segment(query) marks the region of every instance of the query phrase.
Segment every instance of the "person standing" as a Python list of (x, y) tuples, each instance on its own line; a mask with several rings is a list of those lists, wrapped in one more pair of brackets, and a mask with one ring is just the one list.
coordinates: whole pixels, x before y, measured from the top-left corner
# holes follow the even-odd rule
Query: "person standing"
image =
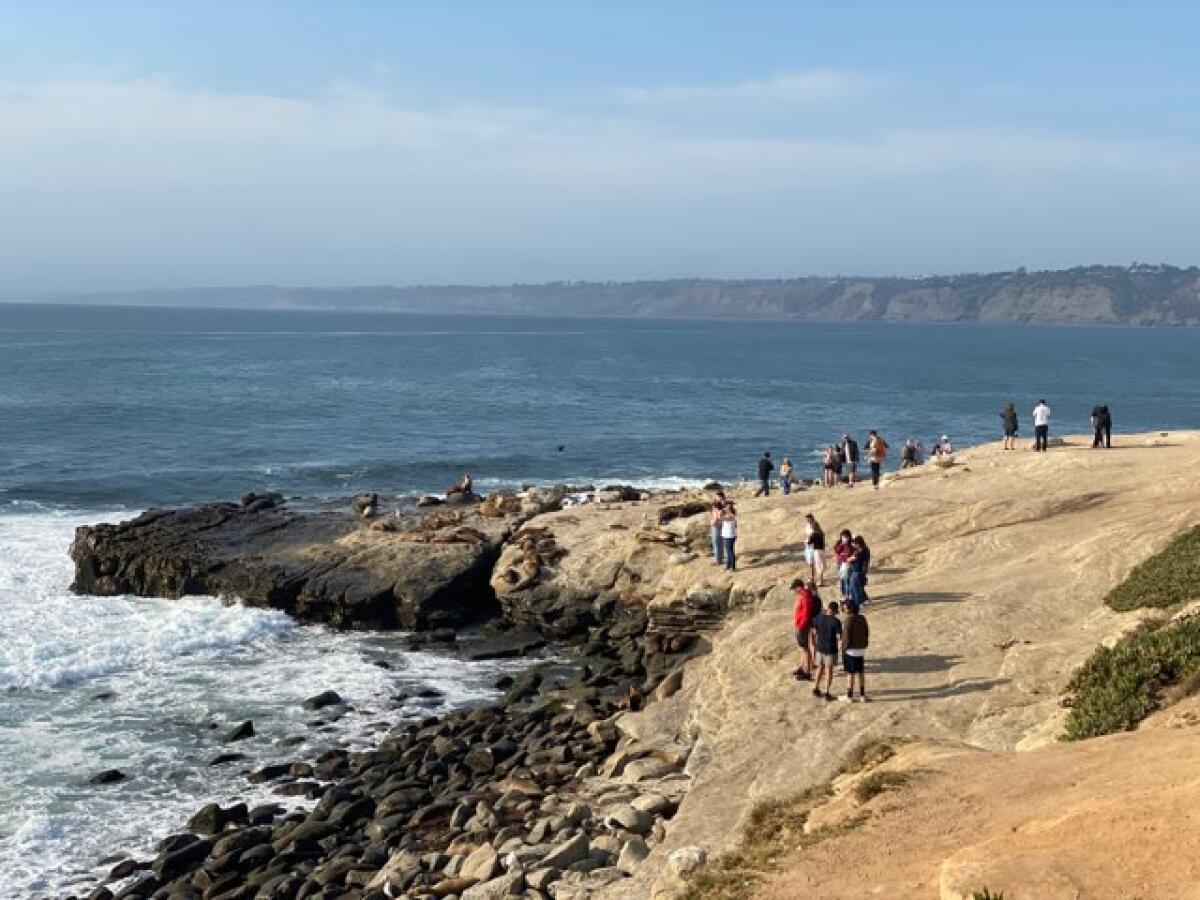
[(1016, 442), (1018, 435), (1018, 418), (1015, 406), (1012, 402), (1008, 402), (1002, 410), (1000, 414), (1002, 421), (1004, 437), (1004, 450), (1016, 449)]
[(849, 587), (850, 561), (854, 554), (854, 549), (851, 532), (844, 528), (840, 533), (834, 546), (833, 551), (837, 565), (839, 589), (840, 595), (844, 601), (849, 597)]
[(1093, 448), (1111, 448), (1111, 415), (1106, 405), (1097, 405), (1092, 409), (1091, 420), (1094, 432)]
[(917, 445), (909, 438), (902, 447), (901, 464), (901, 469), (914, 468), (917, 464)]
[(825, 448), (823, 460), (823, 485), (827, 488), (834, 487), (834, 482), (835, 456), (834, 448), (831, 444)]
[(1034, 408), (1032, 414), (1035, 430), (1035, 452), (1046, 452), (1048, 448), (1048, 439), (1051, 411), (1045, 399), (1039, 399), (1038, 403)]
[(713, 555), (715, 563), (719, 566), (724, 565), (724, 546), (722, 536), (722, 523), (725, 507), (725, 501), (722, 495), (718, 494), (711, 507), (710, 522), (710, 529)]
[(798, 579), (799, 585), (796, 594), (796, 601), (794, 611), (794, 623), (795, 637), (803, 658), (802, 665), (792, 673), (797, 680), (811, 680), (813, 676), (813, 624), (821, 609), (821, 601), (814, 582)]
[(774, 466), (770, 452), (764, 452), (763, 456), (759, 459), (757, 470), (759, 483), (759, 487), (754, 496), (769, 496), (770, 488), (770, 476)]
[(826, 543), (825, 535), (820, 525), (812, 514), (806, 514), (806, 537), (805, 546), (807, 559), (810, 565), (810, 577), (820, 587), (824, 586), (825, 561), (824, 554)]
[(790, 494), (791, 487), (794, 475), (794, 469), (793, 465), (788, 457), (784, 457), (781, 463), (779, 471), (780, 475), (780, 483), (782, 492), (785, 496)]
[(887, 456), (888, 444), (876, 430), (871, 430), (868, 437), (867, 450), (873, 488), (878, 490), (882, 465)]
[(849, 600), (859, 607), (865, 606), (868, 601), (866, 587), (871, 558), (871, 552), (863, 537), (859, 535), (852, 540), (852, 553), (848, 561), (849, 563), (847, 580)]
[(736, 570), (736, 559), (735, 546), (738, 535), (738, 524), (735, 506), (730, 501), (723, 510), (721, 522), (721, 534), (724, 552), (726, 569), (731, 572)]
[(848, 471), (848, 483), (852, 488), (856, 482), (856, 476), (857, 468), (860, 458), (859, 447), (855, 439), (850, 434), (844, 434), (842, 442), (842, 451)]
[[(842, 623), (838, 617), (839, 608), (837, 602), (830, 602), (827, 612), (819, 614), (813, 623), (815, 638), (817, 667), (813, 695), (832, 702), (832, 684), (843, 631)], [(820, 687), (825, 682), (825, 690)]]
[(855, 686), (857, 683), (860, 702), (867, 702), (868, 698), (865, 692), (865, 654), (869, 644), (869, 629), (867, 621), (858, 606), (852, 602), (847, 607), (847, 614), (843, 623), (843, 659), (844, 669), (848, 677), (848, 690), (844, 700), (853, 703)]

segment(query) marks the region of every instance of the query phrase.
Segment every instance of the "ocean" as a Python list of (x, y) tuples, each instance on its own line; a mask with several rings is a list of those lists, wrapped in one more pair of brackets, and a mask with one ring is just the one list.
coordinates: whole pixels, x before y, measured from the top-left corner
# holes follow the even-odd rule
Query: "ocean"
[[(305, 500), (372, 490), (397, 500), (442, 490), (469, 470), (480, 489), (558, 482), (668, 487), (752, 478), (761, 451), (791, 457), (802, 475), (817, 476), (822, 445), (876, 427), (892, 444), (949, 434), (959, 446), (999, 438), (999, 407), (1012, 399), (1027, 427), (1030, 408), (1044, 395), (1054, 411), (1053, 433), (1087, 431), (1091, 406), (1108, 403), (1118, 432), (1200, 427), (1200, 332), (1181, 329), (1003, 326), (827, 325), (758, 322), (556, 319), (0, 305), (0, 895), (62, 895), (95, 871), (95, 861), (116, 850), (147, 849), (209, 799), (279, 799), (246, 791), (243, 769), (288, 756), (310, 758), (332, 744), (367, 745), (386, 722), (492, 698), (495, 678), (513, 663), (466, 664), (439, 654), (406, 652), (395, 635), (343, 634), (295, 624), (279, 613), (224, 605), (210, 597), (173, 601), (72, 596), (67, 548), (77, 524), (128, 517), (152, 506), (235, 498), (250, 490), (273, 490)], [(332, 687), (353, 703), (353, 714), (313, 729), (302, 699)], [(220, 736), (243, 719), (254, 719), (256, 740), (223, 746)], [(88, 777), (112, 767), (131, 776), (120, 785), (90, 786)], [(243, 762), (211, 767), (212, 757), (230, 751), (247, 754)]]

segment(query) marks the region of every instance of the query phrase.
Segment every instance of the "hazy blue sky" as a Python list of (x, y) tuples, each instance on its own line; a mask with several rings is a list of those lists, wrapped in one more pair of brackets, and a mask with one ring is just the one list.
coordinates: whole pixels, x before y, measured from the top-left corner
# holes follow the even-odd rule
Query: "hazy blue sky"
[(97, 289), (257, 283), (320, 284), (541, 281), (553, 279), (951, 272), (1133, 261), (1200, 262), (1200, 3), (659, 3), (143, 2), (0, 2), (0, 296)]

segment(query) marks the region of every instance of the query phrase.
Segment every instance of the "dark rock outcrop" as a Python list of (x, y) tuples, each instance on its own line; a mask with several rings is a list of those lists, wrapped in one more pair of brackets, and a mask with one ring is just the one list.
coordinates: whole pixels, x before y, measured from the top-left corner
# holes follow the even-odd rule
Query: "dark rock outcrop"
[(149, 511), (127, 522), (79, 527), (70, 552), (75, 564), (74, 591), (82, 594), (174, 597), (202, 594), (233, 597), (249, 605), (281, 609), (304, 622), (322, 622), (338, 627), (424, 629), (459, 625), (492, 617), (498, 609), (488, 580), (504, 540), (522, 521), (545, 507), (536, 505), (506, 516), (480, 516), (476, 507), (381, 519), (369, 524), (345, 508), (295, 511), (274, 495), (249, 494), (239, 503), (220, 503), (182, 509)]

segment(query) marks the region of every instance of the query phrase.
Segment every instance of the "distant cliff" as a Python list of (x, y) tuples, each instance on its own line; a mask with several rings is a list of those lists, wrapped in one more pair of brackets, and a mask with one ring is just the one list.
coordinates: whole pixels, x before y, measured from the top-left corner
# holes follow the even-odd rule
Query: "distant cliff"
[(1078, 324), (1200, 325), (1200, 267), (1183, 269), (1164, 265), (1136, 265), (1128, 267), (1092, 266), (1059, 271), (1013, 272), (910, 278), (888, 277), (813, 277), (773, 280), (726, 280), (692, 279), (626, 282), (561, 282), (535, 285), (296, 288), (268, 286), (111, 294), (66, 298), (77, 302), (326, 310), (689, 318), (699, 317), (803, 320), (807, 321), (984, 322)]

